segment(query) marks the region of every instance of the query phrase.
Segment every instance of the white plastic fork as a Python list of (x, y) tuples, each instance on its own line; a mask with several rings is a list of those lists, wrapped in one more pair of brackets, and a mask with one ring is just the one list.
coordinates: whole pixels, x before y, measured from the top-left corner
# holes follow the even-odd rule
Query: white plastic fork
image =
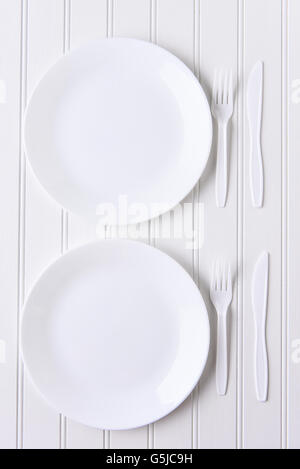
[(210, 296), (212, 302), (217, 312), (217, 320), (218, 324), (217, 329), (217, 348), (216, 371), (216, 387), (219, 395), (226, 395), (228, 374), (227, 343), (227, 314), (229, 306), (232, 300), (232, 284), (230, 266), (225, 269), (225, 267), (220, 268), (220, 263), (215, 263), (211, 277)]
[(216, 201), (217, 207), (225, 207), (227, 195), (228, 165), (228, 155), (227, 132), (228, 122), (233, 112), (233, 98), (232, 75), (232, 71), (220, 71), (215, 71), (211, 107), (212, 113), (217, 122), (218, 130), (217, 155), (216, 180)]

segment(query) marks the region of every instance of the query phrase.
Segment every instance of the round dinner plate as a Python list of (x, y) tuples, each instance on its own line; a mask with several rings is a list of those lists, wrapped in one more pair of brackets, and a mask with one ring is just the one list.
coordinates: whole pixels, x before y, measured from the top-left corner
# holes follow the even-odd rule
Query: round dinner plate
[[(212, 125), (210, 111), (206, 97), (198, 81), (190, 70), (172, 54), (153, 44), (133, 39), (114, 38), (96, 41), (69, 53), (58, 61), (47, 73), (34, 91), (27, 108), (24, 123), (24, 138), (26, 154), (36, 175), (46, 190), (65, 208), (85, 216), (104, 216), (108, 207), (120, 208), (120, 196), (126, 196), (128, 211), (127, 223), (137, 223), (159, 215), (172, 208), (190, 192), (203, 171), (209, 155), (212, 137)], [(105, 224), (124, 224), (123, 215), (111, 215)]]
[(24, 362), (35, 385), (50, 404), (59, 412), (81, 423), (104, 429), (128, 429), (144, 425), (161, 418), (173, 410), (187, 397), (199, 380), (206, 362), (209, 346), (209, 324), (205, 304), (197, 287), (183, 268), (167, 255), (152, 247), (136, 241), (110, 240), (92, 243), (68, 252), (51, 265), (42, 275), (33, 288), (24, 306), (21, 329), (21, 343)]

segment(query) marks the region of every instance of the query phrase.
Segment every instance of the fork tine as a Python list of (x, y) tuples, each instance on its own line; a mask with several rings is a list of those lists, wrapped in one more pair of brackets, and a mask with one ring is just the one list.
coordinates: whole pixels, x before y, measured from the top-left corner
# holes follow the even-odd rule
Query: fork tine
[(229, 102), (229, 94), (230, 78), (230, 74), (227, 69), (226, 72), (226, 85), (224, 85), (225, 93), (224, 91), (225, 95), (224, 101), (227, 105)]
[(223, 264), (222, 269), (222, 284), (221, 289), (224, 291), (226, 291), (226, 275), (225, 270), (226, 272), (225, 264)]
[(233, 79), (232, 68), (230, 71), (229, 77), (229, 81), (228, 98), (228, 103), (232, 103), (233, 101)]
[(212, 100), (215, 104), (217, 101), (217, 69), (214, 70), (213, 88), (212, 96)]
[(212, 287), (214, 291), (215, 290), (217, 289), (217, 275), (218, 277), (217, 268), (217, 260), (214, 261), (213, 270), (213, 283)]
[(227, 72), (226, 68), (224, 72), (223, 89), (223, 95), (222, 104), (227, 104), (227, 82), (228, 84), (227, 76)]
[(219, 68), (219, 69), (215, 68), (214, 73), (212, 92), (211, 101), (212, 107), (215, 103), (215, 105), (225, 105), (233, 103), (233, 74), (232, 69)]
[(231, 272), (231, 268), (229, 263), (228, 267), (227, 282), (227, 290), (230, 291), (232, 290), (232, 285)]
[(221, 290), (221, 276), (220, 261), (217, 261), (216, 268), (216, 290)]
[(214, 262), (212, 265), (211, 272), (210, 287), (210, 291), (213, 291), (214, 289), (214, 278), (215, 274), (214, 269), (215, 271), (214, 266)]
[(223, 99), (222, 93), (222, 89), (223, 73), (223, 69), (220, 69), (218, 73), (218, 78), (217, 95), (217, 104), (221, 104)]

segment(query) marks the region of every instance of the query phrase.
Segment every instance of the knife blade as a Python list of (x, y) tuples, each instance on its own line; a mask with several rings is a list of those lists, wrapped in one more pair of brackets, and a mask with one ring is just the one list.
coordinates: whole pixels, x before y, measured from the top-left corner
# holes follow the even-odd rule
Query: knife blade
[(249, 76), (247, 88), (247, 110), (250, 134), (250, 187), (252, 198), (253, 207), (261, 207), (263, 203), (263, 193), (264, 189), (262, 153), (261, 148), (261, 132), (262, 112), (263, 90), (263, 64), (260, 60), (254, 66)]
[(258, 259), (255, 265), (253, 273), (252, 286), (252, 305), (254, 314), (255, 330), (255, 379), (257, 399), (262, 402), (267, 400), (268, 388), (268, 364), (266, 338), (266, 323), (267, 307), (268, 289), (269, 267), (269, 254), (264, 251)]

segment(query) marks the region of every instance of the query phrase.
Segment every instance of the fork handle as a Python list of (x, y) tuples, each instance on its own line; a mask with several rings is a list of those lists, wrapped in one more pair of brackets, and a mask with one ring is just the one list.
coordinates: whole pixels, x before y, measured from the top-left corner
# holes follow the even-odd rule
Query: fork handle
[(217, 158), (216, 177), (216, 203), (217, 207), (225, 207), (226, 202), (227, 190), (227, 154), (228, 150), (227, 145), (227, 123), (219, 123), (218, 126)]
[(217, 391), (219, 395), (225, 395), (227, 388), (228, 369), (227, 352), (227, 314), (219, 314), (217, 323), (217, 349), (216, 372), (216, 385)]

